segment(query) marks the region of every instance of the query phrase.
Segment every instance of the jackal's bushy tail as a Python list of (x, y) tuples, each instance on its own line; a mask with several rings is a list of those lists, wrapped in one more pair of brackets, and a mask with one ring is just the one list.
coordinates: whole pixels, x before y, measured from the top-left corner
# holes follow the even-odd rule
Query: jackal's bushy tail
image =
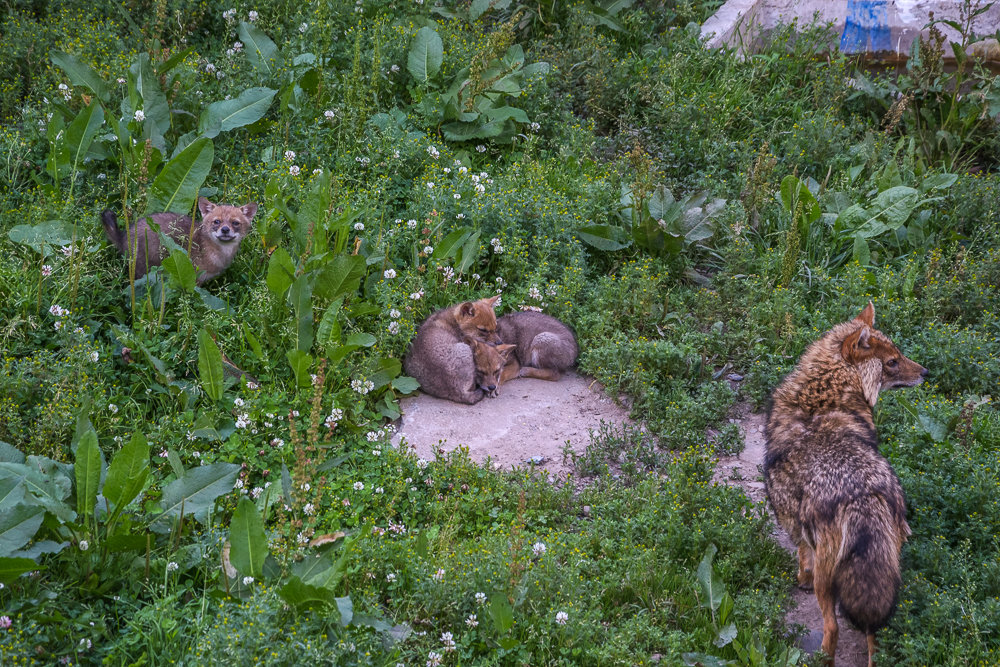
[(900, 527), (884, 499), (877, 496), (868, 496), (853, 501), (844, 508), (842, 518), (842, 542), (834, 582), (843, 615), (860, 630), (870, 634), (885, 626), (893, 614), (901, 582), (899, 563), (899, 548), (906, 535), (898, 535), (901, 530), (909, 531), (904, 522)]
[(106, 235), (109, 241), (122, 253), (126, 253), (127, 245), (126, 233), (117, 226), (117, 217), (113, 211), (106, 209), (101, 214), (101, 220)]

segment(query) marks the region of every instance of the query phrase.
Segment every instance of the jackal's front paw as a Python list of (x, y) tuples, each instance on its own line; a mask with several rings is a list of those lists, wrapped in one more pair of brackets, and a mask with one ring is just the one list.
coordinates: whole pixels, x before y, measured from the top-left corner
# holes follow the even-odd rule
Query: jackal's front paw
[(799, 588), (805, 591), (813, 591), (813, 572), (810, 568), (805, 570), (799, 570), (797, 576)]

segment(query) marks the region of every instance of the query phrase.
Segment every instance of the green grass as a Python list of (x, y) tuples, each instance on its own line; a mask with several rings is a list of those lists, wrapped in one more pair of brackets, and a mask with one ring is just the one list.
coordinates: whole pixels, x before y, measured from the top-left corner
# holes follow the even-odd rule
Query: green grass
[[(1000, 465), (997, 459), (998, 298), (996, 126), (978, 107), (993, 98), (997, 78), (973, 67), (961, 76), (911, 67), (904, 80), (849, 84), (863, 73), (843, 54), (818, 55), (823, 27), (781, 28), (750, 58), (704, 49), (687, 23), (708, 17), (719, 3), (637, 3), (608, 16), (581, 2), (494, 9), (470, 20), (470, 3), (334, 2), (306, 7), (276, 0), (251, 7), (169, 0), (118, 5), (71, 2), (17, 4), (0, 14), (0, 430), (1, 520), (41, 507), (35, 531), (3, 530), (7, 571), (1, 569), (0, 663), (95, 664), (521, 664), (803, 664), (783, 615), (793, 581), (793, 560), (775, 543), (764, 507), (711, 482), (714, 457), (743, 446), (729, 418), (746, 404), (759, 408), (808, 343), (873, 299), (878, 326), (932, 374), (921, 388), (886, 395), (875, 410), (884, 450), (901, 478), (913, 534), (903, 551), (903, 583), (897, 615), (880, 637), (879, 664), (996, 664)], [(536, 306), (572, 325), (580, 342), (579, 368), (628, 401), (639, 427), (602, 427), (570, 457), (574, 477), (555, 484), (528, 471), (504, 473), (475, 465), (462, 450), (425, 462), (389, 445), (399, 397), (412, 390), (399, 365), (419, 322), (437, 308), (500, 292), (500, 313)], [(230, 270), (198, 291), (185, 288), (181, 272), (162, 269), (132, 296), (123, 259), (106, 243), (97, 216), (106, 206), (131, 219), (142, 215), (163, 167), (200, 132), (204, 109), (253, 88), (275, 90), (270, 105), (217, 133), (206, 179), (190, 183), (180, 198), (261, 204), (253, 228)], [(101, 483), (90, 438), (113, 470), (136, 452), (137, 498), (120, 509), (102, 495), (90, 514), (81, 487)], [(228, 471), (237, 485), (189, 502), (182, 522), (156, 519), (174, 493), (206, 470)], [(441, 63), (423, 80), (414, 75), (415, 36), (425, 25), (441, 38)], [(885, 119), (897, 91), (952, 115)], [(904, 194), (909, 198), (878, 227), (846, 212)], [(704, 212), (668, 208), (699, 191), (726, 203), (694, 231)], [(801, 182), (818, 201), (815, 219), (783, 202), (780, 192)], [(105, 120), (83, 144), (82, 112), (98, 102)], [(215, 380), (204, 329), (232, 365)], [(25, 493), (14, 449), (28, 456), (38, 483)], [(58, 50), (79, 62), (71, 76), (51, 58)], [(704, 588), (707, 571), (725, 591), (712, 602)], [(273, 58), (258, 62), (245, 34)], [(680, 237), (657, 237), (660, 220)], [(946, 96), (959, 83), (976, 94)]]

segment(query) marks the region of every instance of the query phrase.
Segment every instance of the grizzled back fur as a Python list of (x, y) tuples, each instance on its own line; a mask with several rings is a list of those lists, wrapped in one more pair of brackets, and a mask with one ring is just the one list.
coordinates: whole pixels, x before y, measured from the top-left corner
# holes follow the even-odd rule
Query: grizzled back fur
[[(764, 473), (766, 492), (780, 524), (800, 548), (800, 584), (814, 583), (821, 610), (838, 600), (846, 617), (869, 635), (871, 651), (874, 646), (874, 633), (891, 617), (900, 583), (899, 552), (910, 531), (905, 518), (905, 500), (899, 481), (887, 460), (879, 452), (872, 410), (881, 390), (919, 385), (928, 370), (904, 356), (887, 336), (874, 328), (874, 307), (870, 302), (857, 318), (837, 325), (806, 349), (795, 368), (773, 392), (767, 420)], [(836, 617), (824, 611), (824, 650), (831, 656), (836, 644)]]
[(578, 347), (572, 330), (565, 324), (556, 318), (540, 312), (532, 311), (523, 311), (505, 315), (498, 319), (498, 333), (502, 341), (516, 346), (514, 354), (519, 368), (513, 373), (509, 370), (504, 372), (504, 382), (510, 377), (532, 377), (540, 379), (555, 380), (573, 365), (578, 355)]

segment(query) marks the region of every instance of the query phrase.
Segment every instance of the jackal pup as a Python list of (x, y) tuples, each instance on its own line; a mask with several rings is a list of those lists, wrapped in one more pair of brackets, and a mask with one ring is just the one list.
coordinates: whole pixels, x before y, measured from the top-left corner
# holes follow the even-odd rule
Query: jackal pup
[(499, 296), (471, 302), (466, 302), (437, 311), (431, 315), (419, 326), (404, 362), (405, 372), (419, 381), (423, 390), (429, 394), (461, 403), (474, 404), (483, 398), (485, 392), (476, 382), (473, 352), (467, 340), (471, 339), (488, 343), (498, 343), (497, 324), (494, 307)]
[(102, 211), (101, 218), (106, 236), (119, 251), (135, 262), (135, 277), (140, 278), (169, 255), (169, 250), (161, 245), (160, 238), (149, 222), (157, 224), (162, 232), (186, 249), (190, 240), (190, 261), (201, 272), (196, 281), (199, 286), (222, 273), (232, 262), (241, 242), (250, 231), (252, 220), (257, 211), (257, 204), (251, 203), (242, 206), (218, 205), (203, 197), (197, 201), (202, 220), (193, 227), (190, 216), (173, 213), (155, 213), (139, 220), (127, 231), (118, 228), (116, 215), (110, 210)]
[(501, 379), (501, 384), (517, 377), (528, 377), (554, 381), (573, 365), (578, 355), (578, 347), (572, 329), (556, 318), (534, 310), (506, 314), (497, 320), (497, 331), (503, 343), (515, 345), (514, 355), (508, 360)]
[(806, 349), (797, 366), (773, 392), (766, 425), (766, 448), (763, 470), (767, 495), (780, 524), (798, 546), (799, 586), (814, 589), (824, 622), (822, 648), (833, 665), (838, 635), (835, 605), (839, 601), (843, 615), (867, 635), (870, 667), (876, 647), (875, 632), (887, 623), (895, 608), (900, 580), (899, 553), (910, 532), (905, 516), (905, 501), (901, 486), (889, 463), (879, 452), (872, 411), (881, 390), (918, 385), (929, 371), (903, 355), (887, 336), (874, 328), (874, 306), (870, 302), (856, 319), (837, 325)]
[(493, 345), (469, 338), (467, 342), (472, 350), (474, 364), (476, 385), (489, 397), (494, 398), (499, 397), (499, 388), (502, 382), (502, 374), (511, 359), (513, 350), (517, 346), (510, 344)]

